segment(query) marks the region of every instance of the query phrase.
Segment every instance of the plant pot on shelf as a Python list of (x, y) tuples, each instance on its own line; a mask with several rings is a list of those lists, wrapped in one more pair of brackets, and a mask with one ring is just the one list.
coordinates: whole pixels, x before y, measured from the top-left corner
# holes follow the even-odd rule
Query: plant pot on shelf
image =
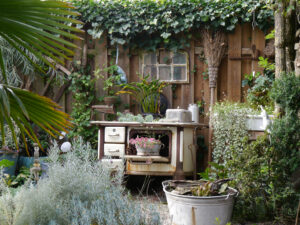
[(104, 96), (104, 101), (106, 105), (110, 106), (116, 104), (118, 101), (118, 97), (116, 96), (106, 96), (105, 98)]
[(189, 225), (193, 224), (196, 225), (215, 225), (217, 221), (221, 225), (225, 225), (231, 220), (232, 210), (233, 212), (234, 197), (238, 195), (238, 191), (232, 188), (228, 188), (228, 192), (226, 195), (208, 196), (196, 196), (174, 193), (169, 189), (177, 182), (182, 184), (182, 189), (186, 188), (184, 184), (189, 185), (192, 183), (200, 182), (198, 181), (179, 181), (169, 180), (162, 183), (165, 194), (167, 199), (169, 211), (171, 219), (172, 224)]
[(162, 146), (162, 144), (154, 144), (151, 148), (143, 147), (137, 144), (136, 145), (137, 155), (142, 156), (159, 156), (160, 150)]

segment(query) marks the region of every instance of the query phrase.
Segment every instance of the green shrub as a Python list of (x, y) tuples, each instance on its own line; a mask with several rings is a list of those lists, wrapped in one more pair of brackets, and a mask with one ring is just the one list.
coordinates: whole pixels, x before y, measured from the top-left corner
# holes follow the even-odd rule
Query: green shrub
[(299, 191), (293, 189), (292, 177), (294, 172), (300, 167), (300, 120), (298, 116), (298, 111), (300, 107), (300, 78), (292, 74), (286, 74), (275, 80), (271, 93), (271, 97), (283, 108), (283, 117), (275, 119), (269, 127), (269, 133), (253, 142), (249, 144), (247, 137), (243, 143), (242, 151), (238, 152), (234, 151), (232, 155), (232, 159), (227, 164), (231, 173), (235, 178), (234, 183), (240, 192), (240, 196), (237, 200), (234, 212), (235, 216), (242, 221), (249, 220), (261, 221), (271, 219), (276, 219), (282, 224), (289, 224), (294, 222), (300, 195)]
[(255, 112), (244, 104), (239, 103), (221, 102), (223, 103), (218, 103), (214, 106), (213, 111), (212, 120), (214, 136), (213, 139), (213, 144), (214, 148), (213, 155), (213, 161), (219, 164), (227, 165), (228, 160), (232, 158), (233, 154), (236, 154), (242, 151), (243, 147), (243, 141), (244, 137), (248, 136), (247, 127), (246, 123), (247, 115), (255, 113)]
[(68, 224), (77, 224), (86, 225), (90, 224), (107, 225), (122, 225), (159, 224), (159, 217), (151, 208), (146, 216), (140, 205), (134, 202), (121, 185), (122, 177), (122, 172), (117, 172), (114, 176), (98, 162), (94, 160), (95, 155), (93, 150), (87, 145), (83, 145), (81, 141), (73, 144), (75, 150), (67, 154), (62, 159), (59, 155), (58, 145), (53, 147), (49, 156), (51, 161), (48, 172), (48, 178), (41, 179), (36, 186), (23, 186), (14, 196), (5, 190), (0, 198), (0, 225), (34, 225), (59, 224), (63, 225)]
[(273, 219), (274, 211), (274, 205), (271, 196), (273, 192), (271, 181), (271, 170), (270, 163), (273, 150), (271, 146), (267, 135), (258, 137), (256, 141), (249, 143), (246, 136), (243, 142), (243, 151), (239, 153), (235, 153), (232, 158), (228, 163), (230, 170), (234, 177), (232, 185), (238, 189), (240, 193), (235, 205), (234, 214), (235, 219), (242, 221), (262, 221), (270, 219)]
[(89, 74), (87, 69), (80, 68), (78, 72), (75, 72), (70, 75), (72, 81), (69, 89), (73, 95), (74, 102), (72, 106), (72, 111), (71, 116), (73, 119), (74, 126), (69, 135), (70, 138), (77, 137), (83, 137), (85, 141), (89, 142), (94, 146), (96, 146), (97, 138), (97, 130), (96, 126), (90, 126), (91, 106), (96, 100), (95, 81), (91, 74)]
[(290, 110), (296, 113), (300, 108), (300, 77), (296, 77), (294, 73), (290, 73), (288, 74), (282, 74), (280, 78), (275, 80), (273, 87), (272, 87), (270, 95), (273, 100), (283, 108), (288, 114)]

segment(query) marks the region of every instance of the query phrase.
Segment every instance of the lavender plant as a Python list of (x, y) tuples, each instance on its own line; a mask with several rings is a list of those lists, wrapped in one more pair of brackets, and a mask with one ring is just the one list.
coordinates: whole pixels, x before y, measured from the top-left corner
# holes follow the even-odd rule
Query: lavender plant
[(14, 196), (2, 186), (2, 194), (0, 197), (0, 224), (5, 225), (58, 224), (87, 225), (85, 224), (112, 225), (121, 225), (160, 224), (159, 215), (152, 210), (146, 215), (139, 204), (135, 204), (129, 195), (121, 184), (122, 180), (122, 174), (119, 170), (113, 177), (110, 171), (104, 168), (100, 162), (94, 160), (94, 152), (89, 145), (84, 144), (80, 140), (73, 144), (74, 150), (66, 155), (62, 160), (58, 155), (59, 150), (57, 145), (53, 146), (50, 152), (50, 161), (48, 173), (48, 177), (39, 181), (36, 186), (30, 185), (24, 185)]

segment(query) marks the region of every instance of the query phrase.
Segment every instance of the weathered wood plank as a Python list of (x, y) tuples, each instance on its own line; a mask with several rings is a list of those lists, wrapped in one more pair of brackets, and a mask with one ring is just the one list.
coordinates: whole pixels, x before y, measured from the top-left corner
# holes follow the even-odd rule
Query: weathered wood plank
[[(119, 46), (119, 50), (118, 65), (119, 66), (122, 68), (126, 75), (128, 80), (130, 74), (130, 63), (129, 50), (128, 48), (124, 48), (124, 46)], [(129, 103), (130, 105), (130, 96), (128, 95), (122, 95), (121, 98), (121, 109), (124, 109), (124, 104), (128, 105)]]
[(241, 61), (239, 60), (230, 60), (230, 57), (241, 57), (241, 44), (242, 40), (241, 36), (242, 34), (242, 30), (240, 25), (239, 24), (236, 28), (234, 33), (228, 35), (228, 76), (227, 89), (228, 99), (232, 101), (241, 101)]
[[(256, 46), (255, 47), (259, 52), (261, 56), (265, 46), (265, 36), (263, 32), (257, 28), (256, 27), (253, 31), (252, 29), (252, 46)], [(252, 63), (252, 69), (253, 71), (263, 73), (263, 68), (258, 65), (258, 61), (253, 60)]]
[[(139, 55), (132, 55), (130, 61), (130, 70), (128, 82), (137, 82), (139, 80), (138, 75), (140, 71), (139, 64), (140, 64), (139, 59)], [(135, 101), (134, 98), (135, 97), (130, 96), (130, 102), (129, 100), (130, 107), (130, 111), (136, 114), (137, 113), (139, 112), (138, 106)]]
[(228, 80), (227, 73), (228, 75), (228, 70), (227, 65), (228, 67), (228, 61), (227, 57), (225, 58), (223, 58), (220, 65), (218, 74), (217, 89), (217, 95), (214, 96), (217, 96), (217, 99), (215, 100), (222, 101), (226, 99), (227, 99), (227, 84)]
[(188, 58), (189, 66), (189, 83), (187, 84), (182, 84), (181, 87), (181, 108), (187, 109), (189, 104), (192, 103), (194, 103), (194, 68), (194, 58), (195, 52), (194, 45), (194, 41), (191, 41), (190, 45), (192, 46), (188, 49), (188, 54), (189, 60)]

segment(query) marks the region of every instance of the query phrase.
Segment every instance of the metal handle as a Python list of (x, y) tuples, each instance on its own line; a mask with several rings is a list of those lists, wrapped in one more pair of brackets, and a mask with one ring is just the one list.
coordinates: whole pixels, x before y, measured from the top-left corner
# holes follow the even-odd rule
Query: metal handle
[(153, 163), (154, 162), (150, 159), (148, 160), (147, 160), (144, 162), (133, 162), (132, 160), (128, 160), (130, 164), (135, 165), (149, 165)]
[(108, 150), (108, 152), (120, 152), (120, 150), (118, 149), (114, 150)]
[(120, 134), (108, 134), (108, 136), (120, 136)]
[(109, 167), (109, 166), (106, 168), (113, 170), (117, 169), (118, 168), (117, 164), (116, 166), (113, 166)]

